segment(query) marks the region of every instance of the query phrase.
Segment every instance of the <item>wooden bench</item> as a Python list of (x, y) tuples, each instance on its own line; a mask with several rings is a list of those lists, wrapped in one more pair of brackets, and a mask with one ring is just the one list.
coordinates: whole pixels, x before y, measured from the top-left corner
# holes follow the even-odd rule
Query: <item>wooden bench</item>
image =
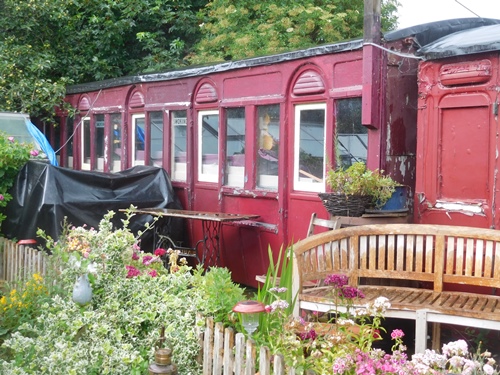
[(446, 323), (487, 329), (500, 330), (500, 296), (495, 295), (500, 285), (500, 231), (487, 229), (452, 226), (409, 224), (386, 224), (382, 225), (366, 225), (342, 228), (314, 235), (293, 244), (294, 258), (293, 296), (297, 295), (294, 314), (298, 316), (301, 309), (313, 311), (326, 312), (335, 310), (334, 300), (329, 297), (328, 286), (305, 287), (301, 286), (324, 279), (329, 274), (343, 274), (348, 276), (350, 285), (357, 287), (366, 295), (354, 305), (363, 306), (381, 296), (387, 297), (392, 305), (384, 316), (415, 320), (415, 352), (423, 352), (427, 347), (428, 323)]

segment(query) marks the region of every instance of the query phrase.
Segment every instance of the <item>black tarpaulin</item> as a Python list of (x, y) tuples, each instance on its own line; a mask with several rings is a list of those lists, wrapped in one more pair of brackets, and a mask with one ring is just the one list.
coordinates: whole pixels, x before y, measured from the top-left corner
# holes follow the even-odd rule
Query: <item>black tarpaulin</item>
[[(68, 168), (56, 167), (44, 162), (36, 161), (29, 161), (20, 172), (11, 193), (13, 197), (6, 209), (7, 218), (2, 224), (2, 234), (11, 239), (37, 239), (36, 232), (39, 227), (56, 240), (61, 233), (64, 217), (70, 225), (81, 226), (85, 224), (89, 227), (97, 228), (104, 215), (111, 210), (116, 213), (113, 222), (118, 227), (122, 226), (121, 220), (125, 215), (118, 210), (128, 208), (133, 205), (139, 208), (153, 207), (182, 209), (181, 204), (174, 192), (168, 175), (164, 169), (155, 167), (139, 166), (117, 173), (107, 173), (84, 171), (76, 171)], [(144, 224), (152, 219), (149, 215), (136, 215), (131, 221), (130, 229), (135, 233), (140, 230), (144, 230)], [(174, 238), (182, 237), (182, 221), (171, 221), (171, 232)], [(150, 230), (141, 240), (146, 243), (151, 242), (153, 234)]]
[(457, 32), (441, 38), (421, 48), (417, 51), (417, 55), (421, 55), (427, 60), (443, 58), (454, 56), (466, 55), (500, 50), (500, 24), (484, 26), (473, 29)]

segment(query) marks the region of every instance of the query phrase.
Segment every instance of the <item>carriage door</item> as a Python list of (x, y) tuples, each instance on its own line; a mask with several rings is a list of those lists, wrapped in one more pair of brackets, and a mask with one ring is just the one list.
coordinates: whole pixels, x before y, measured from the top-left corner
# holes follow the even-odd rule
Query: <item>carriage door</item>
[[(496, 163), (498, 150), (496, 146), (495, 103), (494, 92), (478, 88), (478, 81), (464, 87), (463, 77), (470, 67), (471, 79), (477, 79), (476, 72), (483, 62), (472, 63), (468, 62), (458, 70), (456, 64), (442, 65), (437, 76), (441, 85), (437, 85), (436, 94), (428, 96), (418, 121), (418, 158), (417, 169), (416, 210), (416, 222), (455, 225), (463, 225), (488, 228), (495, 225), (495, 217), (493, 209), (495, 203)], [(456, 88), (453, 80), (447, 77), (457, 71), (461, 72), (460, 88)], [(478, 76), (483, 80), (490, 81), (490, 76)], [(445, 86), (454, 86), (453, 91)]]

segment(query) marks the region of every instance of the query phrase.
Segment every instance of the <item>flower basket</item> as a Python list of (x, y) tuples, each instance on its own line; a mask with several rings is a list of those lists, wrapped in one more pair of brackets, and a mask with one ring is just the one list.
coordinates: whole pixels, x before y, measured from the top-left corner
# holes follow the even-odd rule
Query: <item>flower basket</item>
[(362, 216), (366, 208), (370, 206), (373, 198), (371, 196), (361, 195), (349, 195), (333, 193), (319, 193), (319, 196), (326, 210), (333, 216), (338, 216), (357, 217)]

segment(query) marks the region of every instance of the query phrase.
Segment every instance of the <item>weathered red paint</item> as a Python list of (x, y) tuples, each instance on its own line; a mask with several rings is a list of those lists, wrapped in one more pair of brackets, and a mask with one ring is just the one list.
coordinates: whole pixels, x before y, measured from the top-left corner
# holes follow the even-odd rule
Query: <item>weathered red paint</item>
[(498, 99), (499, 77), (498, 73), (499, 59), (498, 53), (485, 54), (430, 61), (421, 64), (419, 71), (419, 104), (415, 208), (415, 221), (423, 223), (447, 224), (499, 228), (498, 201), (498, 154), (499, 150), (497, 105)]
[[(368, 165), (372, 168), (382, 168), (413, 190), (415, 157), (416, 89), (416, 63), (382, 53), (371, 45), (365, 52), (360, 48), (338, 53), (304, 57), (267, 65), (211, 73), (201, 76), (193, 75), (178, 79), (143, 82), (76, 94), (68, 95), (67, 100), (77, 108), (86, 102), (87, 107), (75, 121), (88, 114), (122, 112), (123, 130), (123, 150), (122, 169), (132, 167), (131, 143), (132, 115), (145, 112), (147, 124), (150, 111), (163, 111), (164, 125), (169, 123), (171, 110), (187, 110), (187, 182), (173, 181), (174, 188), (184, 207), (191, 210), (260, 214), (260, 226), (237, 223), (224, 225), (221, 237), (222, 249), (221, 262), (231, 270), (235, 281), (248, 285), (256, 285), (255, 275), (266, 273), (269, 263), (268, 248), (272, 249), (273, 256), (277, 257), (279, 249), (305, 237), (312, 212), (325, 219), (329, 216), (315, 192), (294, 191), (292, 184), (294, 148), (294, 111), (297, 104), (326, 103), (326, 158), (330, 161), (335, 160), (334, 140), (335, 126), (335, 100), (370, 95), (370, 91), (363, 90), (364, 59), (376, 54), (377, 58), (369, 64), (371, 71), (381, 83), (376, 90), (377, 101), (370, 101), (374, 116), (370, 116), (372, 122), (368, 132)], [(280, 104), (279, 184), (276, 191), (255, 188), (251, 183), (256, 172), (252, 155), (247, 155), (245, 162), (245, 185), (241, 189), (222, 185), (224, 171), (221, 167), (218, 183), (202, 182), (197, 179), (198, 158), (197, 113), (201, 110), (220, 110), (219, 125), (224, 123), (224, 108), (244, 106), (247, 124), (255, 124), (256, 105)], [(200, 222), (186, 222), (187, 241), (192, 245), (203, 236)], [(164, 135), (163, 167), (171, 173), (170, 130), (166, 125)], [(80, 152), (81, 133), (77, 131), (74, 140), (74, 168), (81, 168)], [(247, 126), (248, 143), (245, 148), (254, 149), (257, 138), (255, 126)], [(403, 49), (407, 52), (410, 48), (399, 41), (386, 46), (398, 50)], [(219, 138), (220, 160), (225, 158), (224, 144)], [(66, 165), (66, 159), (62, 158), (61, 165)], [(301, 87), (294, 86), (300, 79)], [(225, 136), (222, 128), (220, 138)]]

